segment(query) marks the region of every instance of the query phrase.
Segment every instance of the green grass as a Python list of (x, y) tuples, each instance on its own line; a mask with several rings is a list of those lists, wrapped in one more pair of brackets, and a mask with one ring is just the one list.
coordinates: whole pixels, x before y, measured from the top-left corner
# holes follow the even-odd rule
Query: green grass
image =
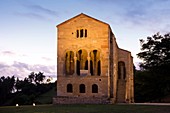
[(56, 92), (54, 87), (53, 89), (52, 89), (49, 91), (43, 94), (36, 98), (36, 102), (38, 102), (42, 104), (52, 104), (52, 98), (55, 96)]
[(0, 107), (0, 113), (170, 113), (170, 106), (150, 106), (142, 105), (42, 105), (40, 106), (21, 106), (17, 107), (13, 106), (8, 106)]

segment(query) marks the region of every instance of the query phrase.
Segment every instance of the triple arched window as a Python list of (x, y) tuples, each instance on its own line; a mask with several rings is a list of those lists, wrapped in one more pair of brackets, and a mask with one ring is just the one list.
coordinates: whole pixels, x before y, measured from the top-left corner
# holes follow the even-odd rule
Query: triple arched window
[[(66, 75), (73, 75), (74, 73), (78, 75), (81, 75), (81, 71), (83, 71), (87, 70), (87, 72), (90, 72), (90, 75), (101, 75), (101, 60), (100, 56), (101, 56), (99, 51), (97, 50), (92, 50), (92, 51), (88, 53), (85, 49), (81, 49), (76, 52), (75, 51), (76, 55), (73, 51), (67, 51), (65, 55), (65, 71)], [(76, 56), (76, 61), (75, 59)]]
[(77, 38), (81, 38), (85, 37), (86, 39), (87, 35), (87, 29), (81, 29), (76, 31), (76, 36)]

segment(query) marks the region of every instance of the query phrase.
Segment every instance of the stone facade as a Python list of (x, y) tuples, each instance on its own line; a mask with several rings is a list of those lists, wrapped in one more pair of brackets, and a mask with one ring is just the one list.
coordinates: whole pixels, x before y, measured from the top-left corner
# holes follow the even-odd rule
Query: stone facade
[(133, 79), (133, 59), (130, 52), (119, 48), (116, 42), (116, 39), (109, 25), (109, 24), (103, 22), (84, 14), (80, 14), (62, 23), (57, 26), (57, 38), (58, 36), (57, 43), (58, 47), (57, 56), (57, 96), (53, 98), (53, 103), (56, 104), (79, 104), (77, 103), (83, 104), (87, 103), (92, 104), (100, 103), (107, 104), (105, 103), (126, 102), (130, 103), (134, 102)]

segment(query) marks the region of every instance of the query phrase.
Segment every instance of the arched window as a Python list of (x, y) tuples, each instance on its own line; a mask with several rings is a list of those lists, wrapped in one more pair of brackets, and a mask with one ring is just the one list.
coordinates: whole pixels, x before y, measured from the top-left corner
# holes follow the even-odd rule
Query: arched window
[(88, 54), (86, 50), (85, 49), (81, 49), (76, 53), (77, 59), (77, 68), (76, 66), (77, 70), (77, 75), (81, 75), (81, 70), (88, 70), (88, 59), (87, 61)]
[(125, 63), (123, 61), (119, 61), (121, 62), (118, 62), (118, 79), (125, 79), (126, 77), (126, 72)]
[(85, 85), (84, 84), (80, 84), (79, 89), (80, 94), (81, 93), (85, 93)]
[(100, 75), (101, 73), (101, 65), (100, 56), (100, 52), (98, 50), (94, 50), (90, 52), (90, 71), (91, 75)]
[(92, 87), (92, 93), (98, 93), (98, 86), (95, 84), (93, 84)]
[(68, 93), (72, 93), (73, 92), (73, 88), (72, 84), (67, 84), (67, 91)]
[(65, 67), (66, 75), (72, 75), (74, 72), (74, 52), (72, 51), (68, 51), (67, 53), (66, 51), (65, 60)]

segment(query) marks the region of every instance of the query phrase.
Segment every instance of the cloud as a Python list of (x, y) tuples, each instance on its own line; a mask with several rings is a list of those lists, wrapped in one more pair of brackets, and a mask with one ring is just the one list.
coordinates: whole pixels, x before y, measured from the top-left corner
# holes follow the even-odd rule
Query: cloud
[(0, 65), (0, 70), (4, 68), (9, 67), (7, 64), (1, 62)]
[[(170, 6), (169, 8), (170, 1), (166, 0), (150, 0), (138, 1), (134, 0), (130, 1), (117, 1), (117, 0), (111, 3), (117, 8), (116, 10), (112, 9), (113, 11), (116, 15), (111, 16), (112, 21), (117, 21), (112, 23), (122, 25), (125, 27), (134, 29), (134, 27), (136, 28), (143, 29), (147, 31), (156, 32), (161, 31), (159, 32), (166, 31), (168, 30), (166, 29), (169, 23), (170, 13)], [(158, 31), (155, 31), (156, 30)]]
[(32, 72), (43, 72), (45, 76), (46, 74), (47, 78), (48, 76), (55, 77), (56, 77), (56, 75), (55, 66), (49, 66), (37, 64), (35, 65), (31, 65), (21, 62), (14, 61), (13, 64), (9, 65), (6, 64), (2, 62), (0, 62), (0, 76), (11, 76), (15, 75), (13, 76), (17, 77), (21, 79), (24, 79), (26, 77)]
[(47, 61), (51, 61), (52, 59), (51, 58), (43, 57), (41, 58)]
[(35, 5), (31, 4), (30, 5), (26, 4), (22, 4), (22, 5), (24, 9), (20, 11), (13, 13), (16, 15), (24, 17), (31, 18), (31, 19), (34, 18), (32, 19), (45, 20), (51, 20), (50, 17), (51, 16), (57, 16), (58, 14), (59, 13), (53, 10), (51, 10), (47, 8), (43, 7), (39, 5)]
[(15, 52), (8, 50), (4, 51), (0, 51), (0, 76), (11, 76), (16, 75), (14, 76), (23, 79), (28, 76), (31, 72), (44, 72), (44, 75), (49, 76), (55, 78), (56, 78), (56, 68), (55, 63), (50, 63), (55, 61), (47, 57), (40, 57), (42, 56), (35, 58), (36, 57), (20, 54), (19, 54)]
[(26, 13), (16, 12), (15, 15), (16, 15), (29, 18), (32, 19), (32, 18), (40, 20), (48, 20), (45, 16), (35, 13)]
[(140, 66), (139, 66), (141, 62), (134, 62), (134, 63), (136, 70), (140, 70)]
[(11, 55), (9, 56), (14, 55), (15, 55), (15, 53), (11, 51), (2, 51), (0, 54), (5, 55)]
[(34, 11), (34, 12), (47, 14), (55, 16), (58, 14), (57, 12), (43, 7), (39, 5), (27, 5), (26, 7)]

